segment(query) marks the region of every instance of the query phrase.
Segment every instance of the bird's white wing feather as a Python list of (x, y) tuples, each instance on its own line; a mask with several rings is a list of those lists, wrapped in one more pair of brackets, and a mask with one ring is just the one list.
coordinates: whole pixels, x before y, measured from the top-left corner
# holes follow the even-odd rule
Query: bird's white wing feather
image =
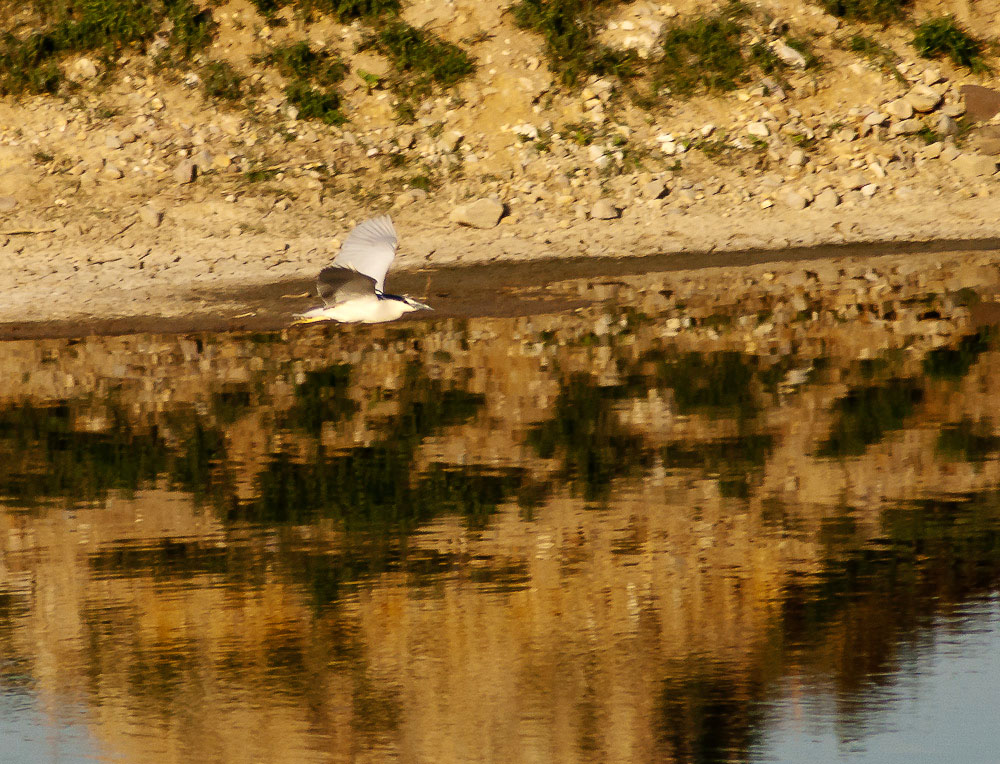
[(374, 279), (377, 291), (382, 292), (386, 273), (395, 255), (398, 243), (398, 239), (391, 220), (387, 214), (361, 222), (348, 235), (334, 261), (335, 266), (350, 268)]

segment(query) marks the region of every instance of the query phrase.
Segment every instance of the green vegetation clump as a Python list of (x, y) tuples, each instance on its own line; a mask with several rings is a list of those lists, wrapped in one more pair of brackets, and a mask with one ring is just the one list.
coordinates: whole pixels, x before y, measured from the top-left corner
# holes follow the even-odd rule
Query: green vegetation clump
[(826, 12), (836, 17), (854, 21), (886, 23), (903, 18), (912, 0), (820, 0), (820, 4)]
[(387, 57), (392, 63), (400, 79), (398, 84), (413, 92), (427, 93), (433, 84), (445, 88), (452, 87), (475, 70), (475, 62), (462, 48), (441, 39), (426, 30), (419, 30), (399, 20), (389, 22), (381, 26), (363, 42), (359, 49), (371, 49)]
[[(516, 24), (544, 36), (550, 68), (559, 74), (564, 84), (574, 86), (587, 77), (615, 77), (628, 83), (634, 79), (649, 80), (655, 94), (665, 90), (687, 97), (701, 90), (716, 91), (731, 90), (749, 81), (753, 74), (772, 74), (788, 67), (765, 40), (759, 40), (747, 47), (746, 41), (752, 28), (742, 20), (752, 13), (741, 1), (733, 0), (720, 10), (681, 22), (668, 29), (658, 41), (659, 53), (650, 63), (643, 62), (635, 50), (617, 50), (600, 43), (598, 36), (605, 16), (617, 4), (617, 0), (520, 0), (510, 8)], [(808, 68), (820, 63), (806, 41), (786, 37), (785, 44), (802, 54)], [(652, 105), (650, 97), (629, 85), (628, 91), (635, 102), (644, 106)]]
[(341, 109), (342, 99), (335, 87), (346, 76), (348, 68), (338, 56), (327, 51), (314, 49), (305, 40), (295, 43), (274, 48), (267, 55), (257, 58), (257, 62), (274, 66), (290, 81), (284, 90), (287, 101), (298, 109), (300, 118), (320, 120), (327, 124), (340, 125), (347, 120)]
[(667, 31), (661, 42), (662, 57), (654, 69), (654, 85), (658, 90), (668, 86), (672, 92), (682, 95), (691, 95), (700, 88), (719, 91), (733, 90), (746, 80), (747, 63), (740, 44), (744, 28), (733, 19), (720, 16), (702, 17), (674, 27)]
[[(741, 3), (733, 2), (715, 14), (701, 16), (676, 25), (666, 31), (660, 41), (660, 59), (652, 66), (652, 81), (655, 90), (669, 89), (671, 93), (682, 96), (690, 96), (700, 91), (723, 92), (732, 90), (748, 82), (754, 74), (768, 75), (786, 68), (786, 64), (776, 55), (767, 43), (761, 40), (745, 49), (744, 40), (751, 30), (741, 21), (749, 12)], [(818, 62), (804, 42), (792, 39), (785, 43), (802, 53), (809, 67)]]
[(173, 26), (168, 42), (167, 57), (174, 60), (186, 60), (205, 47), (211, 39), (213, 26), (210, 12), (202, 10), (188, 0), (161, 0), (152, 3), (139, 0), (83, 0), (73, 4), (36, 2), (32, 8), (36, 21), (36, 30), (21, 37), (7, 30), (0, 37), (0, 94), (22, 94), (57, 93), (64, 81), (57, 62), (67, 53), (95, 53), (110, 64), (115, 53), (150, 40), (166, 20)]
[(369, 19), (381, 16), (398, 15), (400, 8), (400, 0), (312, 0), (312, 4), (319, 10), (330, 13), (335, 16), (342, 23), (347, 23), (356, 19)]
[(315, 50), (305, 40), (288, 45), (277, 47), (261, 59), (265, 63), (276, 66), (282, 74), (289, 78), (308, 81), (320, 86), (328, 87), (340, 83), (346, 75), (348, 68), (339, 57), (324, 50)]
[(203, 10), (190, 0), (170, 0), (165, 3), (166, 15), (172, 26), (169, 46), (167, 50), (169, 58), (185, 61), (190, 59), (209, 45), (214, 34), (215, 23), (209, 10)]
[(951, 16), (945, 16), (924, 21), (918, 26), (912, 43), (921, 57), (928, 58), (939, 58), (947, 56), (956, 64), (974, 71), (987, 71), (988, 69), (982, 57), (982, 44), (963, 30)]
[(349, 397), (352, 368), (350, 364), (335, 364), (324, 369), (307, 373), (303, 382), (295, 388), (295, 406), (285, 414), (283, 425), (292, 429), (304, 431), (317, 436), (321, 433), (324, 423), (333, 423), (352, 416), (359, 408), (358, 404)]
[(758, 414), (761, 407), (758, 390), (760, 386), (767, 387), (771, 373), (761, 368), (757, 359), (730, 350), (711, 353), (687, 352), (677, 354), (657, 350), (648, 352), (641, 357), (641, 364), (651, 364), (656, 387), (671, 390), (674, 404), (680, 414), (687, 415), (698, 413), (713, 418), (731, 417), (742, 420), (752, 419)]
[(202, 75), (202, 85), (204, 93), (208, 98), (234, 101), (240, 99), (243, 94), (243, 78), (229, 63), (222, 61), (211, 61), (204, 67)]
[(348, 23), (360, 19), (372, 19), (382, 16), (397, 16), (400, 10), (400, 0), (251, 0), (258, 13), (266, 19), (272, 19), (281, 8), (291, 6), (306, 18), (310, 18), (316, 12), (333, 16), (341, 23)]
[(603, 76), (611, 75), (625, 78), (637, 76), (639, 59), (634, 51), (617, 51), (599, 43), (597, 39), (598, 23), (601, 9), (614, 3), (600, 0), (521, 0), (510, 8), (515, 21), (519, 27), (541, 34), (545, 40), (547, 58), (552, 69), (559, 74), (564, 83), (571, 86), (590, 75)]
[(299, 117), (303, 119), (315, 119), (331, 125), (341, 125), (347, 120), (340, 108), (341, 104), (341, 96), (334, 91), (317, 89), (302, 81), (295, 81), (285, 88), (285, 95), (289, 103), (296, 107), (299, 111)]
[(871, 61), (887, 74), (892, 76), (900, 84), (908, 87), (909, 83), (895, 65), (900, 59), (894, 51), (870, 37), (858, 34), (852, 36), (847, 44), (847, 49), (863, 56)]

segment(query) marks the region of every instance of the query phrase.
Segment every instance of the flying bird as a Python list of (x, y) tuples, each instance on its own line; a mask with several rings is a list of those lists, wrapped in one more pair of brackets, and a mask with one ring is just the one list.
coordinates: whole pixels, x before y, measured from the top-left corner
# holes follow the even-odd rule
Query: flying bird
[(432, 310), (430, 306), (404, 295), (389, 294), (383, 291), (385, 276), (396, 252), (398, 241), (391, 219), (387, 214), (364, 221), (357, 225), (346, 238), (332, 265), (323, 269), (318, 276), (317, 291), (325, 305), (295, 316), (297, 324), (331, 320), (348, 323), (376, 323), (392, 321), (409, 312), (423, 309)]

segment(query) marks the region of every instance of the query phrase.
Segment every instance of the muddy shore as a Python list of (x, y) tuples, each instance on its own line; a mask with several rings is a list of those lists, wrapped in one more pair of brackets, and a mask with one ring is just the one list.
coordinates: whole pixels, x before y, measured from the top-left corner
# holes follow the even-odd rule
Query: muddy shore
[[(434, 312), (407, 317), (404, 321), (423, 321), (450, 318), (530, 315), (571, 310), (593, 304), (607, 293), (587, 293), (587, 287), (571, 287), (581, 294), (567, 294), (565, 283), (582, 280), (590, 286), (614, 284), (616, 278), (633, 277), (648, 273), (678, 280), (699, 282), (699, 289), (718, 291), (720, 304), (726, 304), (726, 281), (768, 274), (768, 279), (780, 280), (822, 264), (825, 274), (865, 264), (886, 272), (903, 267), (909, 271), (953, 269), (962, 283), (962, 271), (1000, 263), (1000, 237), (971, 239), (934, 239), (923, 241), (871, 241), (824, 244), (773, 249), (759, 248), (713, 251), (662, 252), (630, 257), (602, 256), (541, 257), (537, 259), (449, 264), (402, 270), (392, 275), (391, 287), (398, 292), (419, 295), (434, 304)], [(18, 321), (9, 308), (0, 312), (0, 340), (12, 340), (148, 333), (276, 331), (288, 328), (295, 313), (317, 303), (312, 278), (292, 277), (215, 286), (194, 280), (187, 290), (179, 289), (165, 299), (158, 299), (154, 289), (147, 303), (139, 303), (133, 315), (114, 310), (105, 313), (80, 307), (74, 316)]]

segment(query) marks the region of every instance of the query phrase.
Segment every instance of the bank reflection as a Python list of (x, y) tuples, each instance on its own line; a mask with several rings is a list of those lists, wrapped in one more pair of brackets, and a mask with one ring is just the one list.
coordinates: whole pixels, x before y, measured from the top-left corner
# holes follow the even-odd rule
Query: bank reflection
[(887, 334), (811, 336), (808, 326), (749, 354), (740, 328), (709, 316), (680, 335), (645, 313), (612, 324), (590, 315), (422, 324), (351, 333), (332, 329), (263, 336), (114, 338), (8, 344), (2, 359), (6, 388), (0, 416), (3, 569), (0, 573), (0, 685), (30, 694), (58, 725), (62, 708), (83, 705), (86, 723), (108, 756), (137, 761), (598, 761), (743, 759), (759, 740), (778, 687), (789, 674), (836, 686), (845, 730), (871, 712), (870, 682), (898, 667), (899, 651), (929, 617), (997, 588), (1000, 571), (997, 443), (989, 382), (1000, 360), (991, 331), (957, 323), (954, 337), (898, 344)]

